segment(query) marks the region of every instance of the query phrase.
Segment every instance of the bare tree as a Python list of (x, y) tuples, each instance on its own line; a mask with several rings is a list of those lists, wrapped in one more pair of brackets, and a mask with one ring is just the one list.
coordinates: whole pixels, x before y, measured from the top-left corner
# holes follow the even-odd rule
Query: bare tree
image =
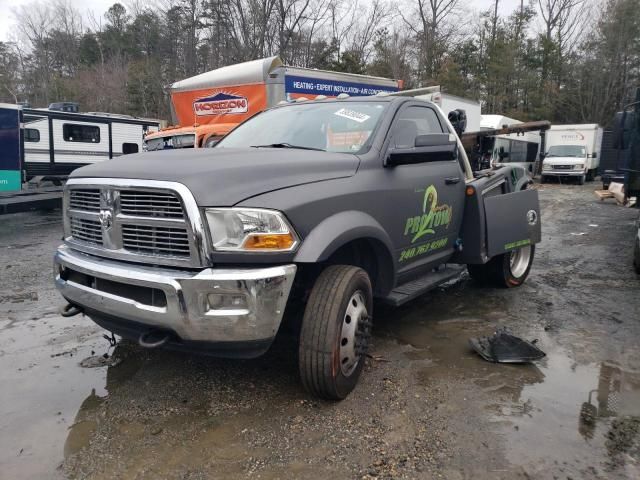
[(456, 31), (455, 25), (449, 22), (449, 18), (458, 10), (459, 0), (416, 0), (416, 7), (415, 14), (411, 19), (401, 11), (399, 12), (401, 17), (417, 37), (419, 48), (419, 68), (423, 79), (432, 82), (436, 77), (443, 58), (443, 54), (450, 39)]

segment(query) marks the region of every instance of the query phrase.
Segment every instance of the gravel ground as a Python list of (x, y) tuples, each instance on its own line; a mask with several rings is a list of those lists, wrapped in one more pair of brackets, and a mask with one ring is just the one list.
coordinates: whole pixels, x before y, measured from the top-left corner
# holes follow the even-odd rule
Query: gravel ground
[[(229, 361), (163, 351), (149, 351), (123, 341), (112, 349), (102, 337), (103, 331), (81, 315), (66, 320), (55, 313), (63, 302), (51, 286), (51, 255), (61, 236), (59, 213), (32, 213), (1, 217), (0, 246), (0, 385), (0, 478), (47, 478), (136, 479), (275, 478), (618, 479), (640, 479), (640, 281), (630, 266), (636, 211), (595, 200), (592, 186), (540, 185), (543, 210), (543, 236), (528, 283), (516, 290), (481, 289), (465, 276), (401, 308), (392, 310), (376, 304), (374, 344), (360, 383), (354, 393), (340, 404), (317, 401), (306, 395), (297, 379), (294, 339), (284, 335), (264, 357), (251, 361)], [(548, 356), (535, 366), (494, 365), (483, 361), (468, 349), (468, 337), (489, 334), (503, 325), (525, 338), (535, 339)]]

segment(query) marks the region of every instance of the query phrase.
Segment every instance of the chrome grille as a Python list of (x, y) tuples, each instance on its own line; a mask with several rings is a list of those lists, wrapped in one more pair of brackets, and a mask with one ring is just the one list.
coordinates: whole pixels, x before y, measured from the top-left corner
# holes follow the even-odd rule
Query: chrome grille
[(573, 165), (553, 165), (553, 168), (557, 170), (569, 170), (573, 169)]
[(70, 191), (69, 204), (70, 208), (86, 211), (99, 212), (100, 208), (100, 189), (75, 189)]
[(120, 212), (126, 215), (167, 218), (183, 218), (183, 208), (179, 199), (172, 193), (123, 190), (120, 193)]
[(190, 251), (189, 236), (186, 228), (178, 228), (124, 224), (122, 227), (123, 248), (129, 251), (152, 255), (190, 256)]
[(71, 235), (76, 239), (89, 243), (98, 245), (102, 245), (102, 230), (100, 221), (82, 218), (78, 218), (71, 216), (69, 219), (71, 231)]
[(144, 180), (102, 179), (72, 179), (67, 184), (64, 200), (65, 206), (65, 240), (72, 247), (82, 252), (116, 259), (162, 265), (197, 267), (207, 265), (207, 247), (203, 245), (203, 233), (201, 229), (200, 213), (191, 193), (182, 185), (172, 182), (160, 182)]

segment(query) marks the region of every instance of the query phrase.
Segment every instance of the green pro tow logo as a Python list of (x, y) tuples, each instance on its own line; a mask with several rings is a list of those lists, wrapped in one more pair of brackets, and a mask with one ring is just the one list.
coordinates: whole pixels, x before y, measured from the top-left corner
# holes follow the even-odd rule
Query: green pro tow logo
[(445, 204), (438, 205), (438, 193), (435, 186), (431, 185), (425, 190), (423, 202), (423, 214), (420, 216), (409, 217), (406, 221), (404, 233), (405, 236), (412, 235), (411, 243), (414, 243), (423, 237), (430, 234), (435, 234), (435, 229), (441, 226), (448, 228), (452, 218), (452, 206)]

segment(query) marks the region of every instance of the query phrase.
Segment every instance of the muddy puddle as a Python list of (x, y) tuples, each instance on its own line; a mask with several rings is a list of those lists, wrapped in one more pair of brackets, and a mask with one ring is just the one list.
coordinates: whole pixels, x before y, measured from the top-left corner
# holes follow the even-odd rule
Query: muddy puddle
[[(468, 302), (481, 300), (482, 290), (471, 291), (463, 302), (451, 304), (446, 295), (468, 289), (463, 282), (419, 301), (422, 308), (404, 308), (399, 319), (391, 312), (386, 313), (377, 332), (381, 337), (394, 340), (404, 347), (404, 354), (414, 365), (415, 383), (433, 388), (444, 383), (456, 382), (460, 397), (451, 399), (450, 411), (463, 415), (466, 409), (478, 405), (488, 420), (487, 438), (494, 436), (501, 439), (500, 449), (510, 466), (493, 471), (497, 474), (514, 471), (528, 478), (557, 478), (560, 473), (567, 478), (640, 478), (640, 371), (625, 367), (625, 355), (595, 360), (601, 352), (589, 352), (589, 347), (602, 341), (588, 332), (568, 333), (565, 342), (575, 342), (580, 355), (562, 345), (563, 335), (547, 332), (542, 328), (509, 322), (511, 317), (506, 309), (496, 309), (492, 302), (480, 302), (481, 309), (467, 309)], [(511, 325), (517, 334), (528, 340), (538, 339), (537, 345), (548, 354), (542, 361), (526, 365), (492, 364), (481, 359), (468, 345), (468, 338), (475, 336), (491, 335), (496, 329)]]
[(55, 478), (56, 468), (65, 457), (62, 446), (77, 413), (91, 390), (101, 397), (107, 394), (105, 386), (106, 373), (105, 369), (83, 369), (77, 366), (83, 355), (88, 355), (92, 349), (100, 349), (104, 340), (100, 341), (99, 329), (78, 317), (74, 319), (63, 319), (57, 316), (51, 316), (36, 320), (13, 319), (13, 315), (6, 323), (0, 324), (0, 386), (0, 461), (2, 478)]

